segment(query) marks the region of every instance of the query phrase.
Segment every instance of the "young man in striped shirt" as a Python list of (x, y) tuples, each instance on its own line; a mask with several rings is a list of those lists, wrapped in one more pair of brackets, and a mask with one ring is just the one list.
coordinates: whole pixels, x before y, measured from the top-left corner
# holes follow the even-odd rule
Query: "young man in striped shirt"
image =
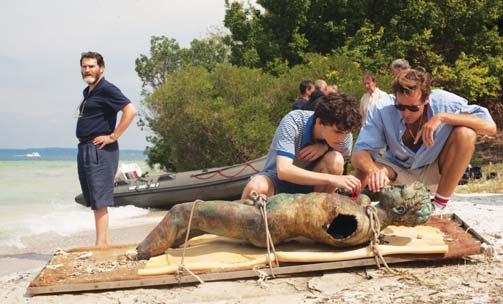
[(280, 193), (334, 192), (339, 187), (353, 192), (359, 192), (361, 183), (357, 178), (351, 175), (343, 175), (344, 159), (349, 157), (352, 147), (352, 132), (361, 126), (361, 118), (356, 100), (352, 96), (341, 94), (330, 94), (323, 97), (316, 107), (315, 111), (296, 110), (289, 113), (282, 119), (277, 129), (271, 145), (266, 163), (263, 169), (249, 181), (242, 194), (242, 198), (247, 198), (252, 191), (269, 196)]

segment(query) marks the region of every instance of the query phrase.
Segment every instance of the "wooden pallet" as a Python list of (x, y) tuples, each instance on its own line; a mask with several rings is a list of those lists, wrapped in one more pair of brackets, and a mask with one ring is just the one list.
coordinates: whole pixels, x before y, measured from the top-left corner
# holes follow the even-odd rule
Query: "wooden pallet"
[[(31, 283), (27, 289), (27, 294), (34, 295), (89, 291), (97, 291), (119, 289), (161, 286), (198, 282), (196, 278), (190, 275), (179, 276), (171, 275), (162, 275), (145, 277), (137, 275), (137, 270), (144, 265), (138, 264), (101, 273), (89, 273), (81, 276), (73, 277), (71, 267), (64, 267), (64, 257), (54, 255), (48, 263)], [(386, 256), (385, 258), (388, 264), (430, 260), (443, 260), (460, 258), (466, 256), (482, 253), (482, 243), (491, 244), (455, 214), (448, 214), (441, 217), (431, 217), (427, 225), (439, 228), (449, 240), (448, 244), (449, 250), (445, 255), (433, 254), (425, 255), (413, 254)], [(367, 266), (375, 266), (374, 258), (361, 259), (333, 262), (317, 263), (295, 263), (285, 264), (274, 269), (274, 275), (288, 275), (329, 270)], [(117, 245), (106, 247), (85, 247), (75, 248), (67, 251), (75, 258), (85, 252), (92, 252), (96, 260), (105, 259), (114, 260), (129, 249), (133, 249), (136, 245), (130, 244), (128, 245)], [(257, 273), (252, 270), (198, 274), (200, 278), (205, 281), (230, 280), (257, 277)], [(262, 272), (271, 275), (270, 269), (263, 267)], [(61, 263), (61, 270), (53, 267)], [(85, 260), (81, 263), (85, 266)]]

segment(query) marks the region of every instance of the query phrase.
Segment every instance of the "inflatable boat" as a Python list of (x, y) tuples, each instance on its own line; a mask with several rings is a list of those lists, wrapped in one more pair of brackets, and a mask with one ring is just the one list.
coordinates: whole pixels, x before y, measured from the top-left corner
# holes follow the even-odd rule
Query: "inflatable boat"
[[(217, 168), (189, 171), (177, 173), (167, 173), (156, 176), (136, 176), (136, 174), (124, 174), (123, 178), (116, 182), (114, 190), (114, 200), (115, 206), (133, 205), (138, 207), (164, 209), (169, 209), (176, 204), (186, 202), (190, 202), (198, 199), (203, 200), (232, 200), (239, 199), (244, 188), (250, 177), (262, 169), (266, 160), (266, 156), (241, 164)], [(75, 197), (75, 201), (80, 204), (86, 205), (86, 201), (81, 193)]]

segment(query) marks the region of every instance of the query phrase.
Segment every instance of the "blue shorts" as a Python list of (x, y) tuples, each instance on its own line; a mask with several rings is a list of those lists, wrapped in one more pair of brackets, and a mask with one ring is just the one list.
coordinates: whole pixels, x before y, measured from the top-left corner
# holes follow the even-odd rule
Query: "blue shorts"
[(293, 194), (298, 193), (309, 193), (314, 192), (314, 186), (306, 185), (301, 185), (292, 183), (285, 181), (279, 179), (276, 172), (271, 170), (262, 171), (256, 175), (267, 176), (272, 182), (274, 184), (275, 190), (274, 194), (285, 193)]
[(94, 210), (108, 206), (113, 206), (114, 179), (118, 167), (119, 153), (118, 145), (116, 142), (105, 146), (102, 150), (91, 141), (78, 144), (78, 154), (77, 158), (79, 179), (84, 198), (88, 206)]

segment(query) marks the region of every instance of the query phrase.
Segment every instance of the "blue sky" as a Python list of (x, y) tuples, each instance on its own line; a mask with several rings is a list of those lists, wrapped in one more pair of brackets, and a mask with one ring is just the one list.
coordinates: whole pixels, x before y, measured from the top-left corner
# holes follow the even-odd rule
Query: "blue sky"
[[(0, 46), (0, 148), (71, 147), (76, 146), (74, 113), (82, 97), (82, 90), (85, 86), (80, 75), (79, 61), (81, 51), (96, 50), (103, 54), (106, 64), (105, 77), (117, 86), (140, 108), (141, 83), (134, 69), (134, 61), (141, 54), (148, 54), (151, 35), (164, 35), (177, 40), (182, 46), (187, 47), (192, 39), (205, 37), (209, 31), (216, 27), (222, 28), (225, 11), (224, 0), (77, 0), (73, 1), (53, 0), (42, 1), (32, 0), (1, 0), (0, 5), (0, 32), (2, 39)], [(121, 148), (144, 149), (147, 143), (144, 137), (148, 134), (132, 124), (120, 140)]]

